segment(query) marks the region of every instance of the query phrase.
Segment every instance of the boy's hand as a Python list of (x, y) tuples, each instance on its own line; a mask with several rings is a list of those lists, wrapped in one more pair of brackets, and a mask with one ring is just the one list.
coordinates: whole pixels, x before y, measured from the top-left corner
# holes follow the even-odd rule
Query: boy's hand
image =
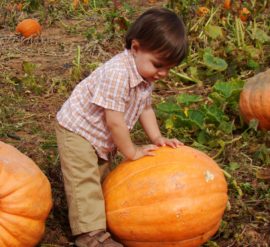
[(130, 160), (136, 160), (145, 156), (152, 156), (156, 155), (151, 151), (153, 151), (158, 149), (158, 146), (154, 145), (144, 145), (142, 146), (138, 146), (136, 147), (136, 151), (132, 159)]
[(184, 145), (184, 144), (175, 138), (171, 139), (166, 138), (162, 136), (159, 137), (154, 140), (154, 144), (158, 146), (169, 146), (173, 148), (176, 148)]

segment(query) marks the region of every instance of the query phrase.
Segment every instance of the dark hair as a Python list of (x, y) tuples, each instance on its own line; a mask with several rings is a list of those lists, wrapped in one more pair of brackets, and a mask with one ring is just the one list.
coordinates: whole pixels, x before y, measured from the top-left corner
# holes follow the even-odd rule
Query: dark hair
[(163, 8), (151, 8), (138, 17), (128, 31), (126, 37), (126, 48), (129, 49), (131, 48), (131, 44), (134, 39), (138, 41), (142, 49), (147, 51), (154, 52), (160, 55), (162, 59), (164, 59), (166, 63), (170, 64), (174, 64), (178, 65), (184, 59), (187, 54), (188, 47), (185, 26), (181, 18), (180, 18), (173, 12), (167, 9)]

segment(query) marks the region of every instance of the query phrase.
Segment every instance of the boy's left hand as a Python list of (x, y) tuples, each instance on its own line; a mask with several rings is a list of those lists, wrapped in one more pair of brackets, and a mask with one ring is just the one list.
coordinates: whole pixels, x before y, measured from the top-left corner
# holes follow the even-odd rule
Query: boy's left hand
[(184, 145), (184, 144), (175, 138), (171, 139), (166, 138), (166, 137), (161, 136), (157, 138), (156, 138), (153, 143), (154, 144), (158, 146), (169, 146), (173, 148), (176, 148)]

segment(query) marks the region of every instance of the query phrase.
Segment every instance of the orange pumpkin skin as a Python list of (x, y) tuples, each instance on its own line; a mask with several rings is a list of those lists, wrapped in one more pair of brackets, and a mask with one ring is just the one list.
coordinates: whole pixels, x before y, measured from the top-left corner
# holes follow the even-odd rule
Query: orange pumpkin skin
[(241, 9), (239, 13), (239, 18), (244, 22), (246, 22), (248, 19), (250, 15), (250, 11), (246, 8), (245, 7)]
[(247, 80), (242, 91), (240, 95), (239, 107), (241, 115), (242, 115), (245, 122), (248, 123), (253, 119), (257, 119), (259, 122), (259, 129), (270, 130), (270, 68), (264, 72), (262, 72)]
[(25, 19), (18, 24), (16, 28), (16, 32), (19, 33), (26, 38), (31, 37), (39, 36), (40, 34), (42, 29), (40, 25), (36, 20), (32, 19)]
[(52, 200), (50, 183), (46, 177), (32, 160), (18, 151), (17, 149), (10, 145), (0, 142), (0, 247), (32, 247), (37, 245), (43, 235), (45, 228), (45, 221), (49, 213), (52, 206)]
[(225, 9), (229, 10), (231, 7), (231, 0), (224, 0), (224, 4), (223, 5)]
[(196, 12), (198, 16), (204, 16), (208, 14), (210, 10), (206, 7), (200, 7), (196, 10), (198, 11)]
[(109, 229), (125, 246), (132, 247), (167, 247), (171, 246), (192, 247), (199, 246), (210, 238), (218, 230), (227, 202), (227, 184), (222, 171), (214, 161), (204, 153), (187, 146), (182, 146), (175, 149), (167, 147), (163, 147), (158, 149), (153, 157), (147, 157), (134, 161), (124, 162), (111, 172), (104, 182), (103, 187), (106, 208), (107, 224)]

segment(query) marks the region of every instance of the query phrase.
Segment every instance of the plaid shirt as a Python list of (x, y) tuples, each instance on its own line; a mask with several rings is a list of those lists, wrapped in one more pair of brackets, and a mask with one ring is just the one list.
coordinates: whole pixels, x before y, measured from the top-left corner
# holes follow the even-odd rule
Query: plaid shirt
[(116, 111), (123, 112), (126, 124), (129, 130), (131, 130), (145, 107), (151, 104), (152, 85), (144, 80), (138, 73), (133, 57), (129, 49), (115, 56), (98, 68), (76, 86), (71, 95), (63, 105), (57, 115), (57, 119), (60, 125), (69, 130), (83, 137), (91, 143), (101, 158), (108, 160), (109, 153), (114, 151), (116, 147), (112, 139), (110, 131), (106, 125), (105, 116), (105, 109), (110, 109)]

